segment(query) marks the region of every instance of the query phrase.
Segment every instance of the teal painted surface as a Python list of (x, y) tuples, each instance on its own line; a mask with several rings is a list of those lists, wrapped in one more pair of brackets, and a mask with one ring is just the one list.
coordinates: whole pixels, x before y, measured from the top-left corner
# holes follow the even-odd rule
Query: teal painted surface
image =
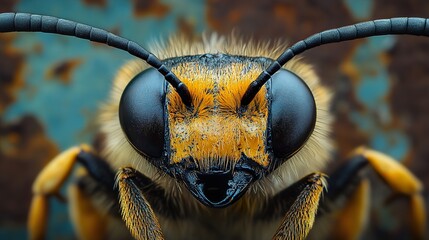
[[(384, 36), (368, 38), (361, 42), (355, 51), (351, 61), (359, 74), (357, 81), (354, 84), (354, 91), (355, 97), (360, 106), (360, 110), (353, 110), (349, 112), (349, 117), (359, 130), (368, 137), (368, 146), (391, 156), (399, 161), (404, 160), (412, 149), (412, 145), (410, 137), (405, 130), (393, 122), (395, 118), (392, 114), (390, 96), (392, 89), (392, 77), (389, 73), (389, 67), (388, 62), (382, 60), (384, 55), (395, 45), (396, 36)], [(350, 0), (345, 0), (345, 2), (356, 21), (361, 20), (367, 20), (371, 18), (373, 1), (371, 0), (356, 1)], [(397, 218), (393, 217), (391, 212), (385, 209), (381, 208), (376, 210), (377, 215), (381, 220), (380, 222), (384, 229), (389, 229), (389, 232), (393, 232)]]
[(2, 226), (4, 227), (0, 228), (0, 239), (9, 240), (15, 240), (28, 239), (28, 238), (25, 227), (21, 226)]
[[(129, 60), (135, 58), (124, 52), (109, 47), (100, 46), (81, 39), (57, 35), (38, 33), (22, 33), (17, 35), (14, 45), (26, 53), (25, 86), (17, 95), (17, 100), (6, 111), (3, 117), (6, 121), (12, 121), (25, 114), (30, 114), (36, 116), (46, 128), (47, 135), (63, 150), (83, 142), (91, 142), (96, 129), (87, 129), (95, 120), (98, 107), (108, 96), (113, 78), (119, 67)], [(178, 19), (181, 18), (193, 24), (196, 32), (201, 33), (207, 26), (204, 17), (204, 1), (195, 2), (188, 0), (183, 1), (171, 0), (162, 1), (169, 7), (170, 11), (163, 17), (148, 16), (136, 19), (133, 15), (131, 1), (112, 0), (103, 8), (84, 6), (83, 1), (71, 0), (45, 0), (41, 1), (21, 0), (16, 7), (16, 11), (50, 15), (77, 21), (108, 30), (119, 29), (119, 35), (126, 37), (146, 47), (152, 42), (159, 39), (164, 39), (168, 36), (178, 32)], [(49, 220), (48, 239), (74, 239), (73, 230), (69, 222), (69, 216), (66, 205), (56, 200), (51, 200), (51, 214)], [(47, 69), (55, 64), (70, 59), (79, 59), (83, 62), (73, 71), (72, 80), (68, 85), (56, 79), (46, 80)], [(24, 226), (10, 227), (0, 227), (0, 239), (26, 239), (26, 230)], [(39, 55), (32, 50), (37, 46), (41, 46), (42, 50)], [(62, 194), (67, 194), (65, 188)]]
[[(391, 89), (392, 78), (389, 74), (387, 63), (382, 61), (382, 55), (388, 51), (395, 43), (395, 36), (383, 36), (365, 39), (357, 48), (352, 57), (352, 62), (359, 75), (358, 83), (354, 84), (354, 89), (356, 100), (360, 103), (364, 110), (356, 111), (350, 111), (349, 116), (353, 123), (364, 133), (370, 137), (369, 146), (390, 155), (396, 159), (400, 160), (404, 159), (410, 150), (411, 144), (407, 134), (401, 129), (397, 129), (390, 127), (393, 121), (390, 106), (389, 96)], [(371, 0), (357, 1), (345, 0), (346, 5), (357, 21), (371, 17), (373, 3)]]
[(374, 4), (373, 0), (358, 0), (360, 1), (354, 0), (344, 0), (344, 2), (355, 19), (360, 20), (362, 20), (370, 18), (372, 14), (373, 4)]

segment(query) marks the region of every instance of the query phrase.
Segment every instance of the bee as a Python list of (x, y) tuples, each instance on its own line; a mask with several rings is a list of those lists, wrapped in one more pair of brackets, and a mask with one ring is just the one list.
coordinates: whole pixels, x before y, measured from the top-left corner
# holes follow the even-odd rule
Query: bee
[[(429, 35), (428, 18), (395, 18), (370, 21), (317, 33), (285, 49), (254, 44), (243, 50), (241, 41), (234, 38), (224, 41), (215, 38), (200, 42), (188, 42), (179, 38), (172, 38), (169, 44), (153, 49), (154, 55), (136, 43), (101, 29), (59, 18), (23, 13), (1, 13), (0, 18), (0, 32), (23, 31), (36, 31), (73, 36), (109, 45), (126, 51), (140, 59), (126, 64), (117, 74), (109, 100), (100, 111), (100, 133), (104, 138), (103, 143), (96, 148), (85, 144), (68, 149), (52, 160), (35, 179), (28, 224), (31, 239), (42, 239), (45, 235), (48, 212), (48, 198), (57, 194), (73, 171), (75, 180), (70, 187), (68, 200), (71, 211), (71, 218), (80, 239), (190, 239), (194, 238), (215, 239), (290, 239), (323, 238), (323, 222), (336, 218), (337, 237), (343, 239), (356, 239), (364, 227), (368, 193), (368, 179), (360, 173), (366, 168), (372, 168), (392, 190), (409, 198), (414, 238), (423, 238), (426, 226), (422, 184), (410, 171), (385, 154), (363, 147), (358, 148), (352, 153), (349, 161), (328, 177), (324, 172), (331, 158), (333, 147), (330, 136), (332, 118), (329, 112), (330, 91), (322, 85), (311, 66), (294, 57), (307, 50), (325, 44), (379, 35), (392, 34)], [(342, 211), (333, 214), (337, 208)]]

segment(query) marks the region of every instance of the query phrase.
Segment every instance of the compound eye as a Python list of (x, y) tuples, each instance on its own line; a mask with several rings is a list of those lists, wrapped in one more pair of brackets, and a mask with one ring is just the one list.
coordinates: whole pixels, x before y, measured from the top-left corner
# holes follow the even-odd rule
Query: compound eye
[(161, 158), (164, 152), (165, 136), (164, 108), (165, 104), (166, 82), (164, 78), (157, 70), (150, 68), (140, 73), (132, 79), (125, 89), (121, 97), (119, 108), (119, 118), (122, 129), (131, 145), (141, 154), (150, 158)]
[(272, 147), (275, 158), (287, 159), (294, 155), (304, 144), (310, 136), (314, 129), (316, 118), (316, 107), (314, 98), (311, 91), (303, 80), (293, 73), (284, 69), (282, 69), (272, 76), (271, 85), (272, 98), (271, 107), (271, 125)]

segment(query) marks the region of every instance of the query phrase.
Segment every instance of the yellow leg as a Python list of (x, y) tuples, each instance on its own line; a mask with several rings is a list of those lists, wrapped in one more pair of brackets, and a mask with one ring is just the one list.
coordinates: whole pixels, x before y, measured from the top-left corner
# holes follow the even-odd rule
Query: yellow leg
[(31, 203), (29, 216), (28, 221), (29, 239), (38, 240), (44, 239), (45, 237), (45, 231), (47, 223), (48, 207), (47, 199), (43, 195), (37, 194), (35, 195), (34, 195)]
[(408, 196), (411, 200), (411, 214), (412, 220), (411, 222), (413, 233), (416, 239), (425, 239), (426, 224), (425, 205), (421, 193), (423, 188), (421, 182), (405, 167), (390, 157), (386, 155), (376, 151), (364, 148), (358, 148), (356, 154), (362, 155), (387, 184), (396, 192)]
[(369, 201), (369, 192), (370, 187), (368, 179), (363, 179), (359, 184), (352, 194), (347, 200), (345, 206), (341, 209), (339, 213), (335, 218), (333, 234), (334, 234), (334, 239), (349, 240), (358, 240), (364, 228), (368, 219)]
[(130, 168), (126, 168), (119, 170), (117, 177), (119, 192), (119, 199), (122, 215), (122, 217), (131, 233), (134, 238), (140, 240), (152, 239), (157, 240), (164, 239), (158, 220), (149, 204), (139, 188), (135, 183), (138, 177), (136, 171)]
[(426, 228), (427, 228), (426, 223), (426, 208), (423, 197), (419, 194), (415, 194), (411, 196), (411, 216), (412, 220), (411, 225), (413, 231), (413, 235), (414, 239), (423, 239), (425, 238)]
[(77, 234), (78, 239), (87, 240), (98, 240), (107, 239), (106, 233), (107, 218), (101, 213), (95, 207), (92, 202), (88, 197), (81, 189), (78, 185), (74, 184), (69, 187), (68, 195), (69, 197), (69, 206), (71, 218)]
[(306, 187), (303, 189), (286, 214), (280, 226), (273, 237), (273, 239), (280, 240), (292, 240), (305, 239), (307, 236), (313, 225), (317, 211), (321, 194), (325, 186), (324, 175), (318, 173), (314, 173), (306, 177), (307, 183)]
[(34, 195), (30, 209), (28, 220), (28, 226), (30, 239), (43, 239), (45, 235), (48, 206), (48, 196), (58, 195), (60, 189), (64, 182), (70, 174), (76, 161), (77, 156), (81, 150), (90, 150), (88, 146), (84, 145), (83, 146), (70, 148), (53, 159), (38, 175), (33, 185), (33, 193)]
[(394, 191), (407, 195), (412, 195), (421, 192), (423, 188), (421, 183), (409, 170), (399, 163), (390, 157), (382, 153), (362, 147), (356, 150), (356, 154), (362, 155), (371, 165), (374, 169), (386, 182)]

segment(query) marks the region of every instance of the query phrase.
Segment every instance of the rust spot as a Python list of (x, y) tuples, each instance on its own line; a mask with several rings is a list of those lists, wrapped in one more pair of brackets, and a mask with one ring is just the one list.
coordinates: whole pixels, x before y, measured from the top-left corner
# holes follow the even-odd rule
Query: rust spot
[(333, 136), (335, 140), (337, 148), (338, 159), (334, 162), (334, 166), (329, 169), (336, 169), (334, 167), (339, 165), (340, 162), (343, 162), (348, 159), (353, 150), (355, 150), (359, 146), (364, 145), (369, 141), (368, 136), (358, 130), (354, 124), (349, 120), (348, 116), (348, 112), (344, 111), (340, 111), (342, 112), (336, 114), (336, 120), (333, 126), (334, 131)]
[(240, 11), (236, 10), (231, 10), (228, 14), (228, 18), (229, 22), (233, 23), (237, 23), (240, 19), (242, 14), (241, 13)]
[(284, 4), (278, 4), (274, 9), (274, 14), (277, 19), (286, 19), (285, 24), (288, 24), (287, 28), (293, 28), (296, 24), (296, 12), (295, 12), (293, 7), (289, 5)]
[(6, 12), (13, 11), (14, 9), (15, 4), (16, 4), (20, 1), (18, 0), (2, 0), (0, 6), (0, 12)]
[(178, 25), (180, 34), (181, 34), (186, 37), (190, 39), (194, 38), (194, 27), (195, 27), (193, 23), (191, 23), (182, 17), (178, 19)]
[(72, 78), (73, 72), (83, 61), (84, 60), (78, 59), (69, 59), (58, 63), (53, 66), (49, 69), (47, 70), (46, 77), (48, 79), (58, 79), (64, 84), (69, 84)]
[(162, 3), (158, 0), (133, 0), (134, 16), (138, 18), (143, 17), (150, 16), (154, 16), (158, 18), (160, 18), (164, 16), (169, 12), (170, 8), (166, 5)]
[(0, 175), (0, 189), (2, 189), (2, 196), (11, 196), (9, 197), (3, 197), (0, 206), (0, 222), (8, 221), (23, 224), (26, 220), (31, 197), (31, 185), (37, 174), (46, 163), (58, 153), (58, 148), (46, 135), (44, 128), (40, 122), (34, 116), (25, 116), (20, 119), (11, 123), (4, 123), (0, 118), (0, 168), (3, 172)]
[(35, 43), (32, 48), (32, 52), (34, 52), (34, 53), (39, 55), (40, 54), (44, 51), (44, 48), (42, 44), (40, 43)]
[(84, 4), (91, 6), (99, 7), (102, 8), (106, 7), (107, 3), (107, 0), (82, 0)]
[(116, 35), (120, 35), (121, 31), (121, 27), (120, 26), (116, 26), (112, 28), (108, 31)]
[(0, 113), (4, 111), (4, 109), (16, 99), (16, 94), (19, 89), (24, 85), (24, 61), (25, 59), (23, 53), (13, 47), (12, 46), (13, 34), (6, 34), (1, 36), (0, 37)]

